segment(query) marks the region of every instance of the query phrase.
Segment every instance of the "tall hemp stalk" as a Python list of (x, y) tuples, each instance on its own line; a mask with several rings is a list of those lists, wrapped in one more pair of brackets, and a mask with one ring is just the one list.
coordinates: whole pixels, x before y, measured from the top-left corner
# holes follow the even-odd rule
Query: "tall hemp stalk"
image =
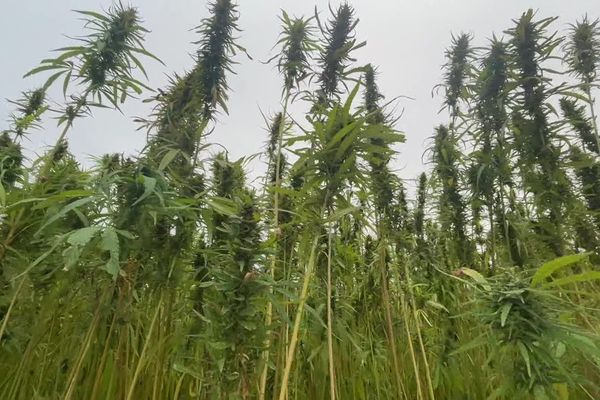
[(556, 130), (548, 119), (552, 108), (549, 102), (549, 97), (556, 89), (547, 87), (547, 80), (544, 75), (547, 71), (545, 64), (561, 41), (555, 34), (547, 34), (547, 27), (557, 18), (548, 18), (534, 21), (534, 12), (530, 9), (515, 22), (516, 26), (508, 31), (509, 39), (509, 50), (514, 66), (514, 73), (519, 89), (512, 112), (511, 121), (516, 149), (519, 155), (519, 168), (526, 195), (532, 193), (535, 201), (534, 228), (539, 230), (544, 241), (556, 256), (564, 254), (563, 226), (564, 204), (570, 198), (568, 177), (560, 165), (560, 149), (557, 143)]
[(569, 32), (564, 48), (565, 54), (565, 60), (569, 68), (568, 72), (580, 79), (581, 89), (585, 94), (591, 117), (591, 122), (595, 135), (597, 148), (600, 149), (600, 136), (595, 111), (595, 100), (592, 95), (592, 88), (597, 84), (598, 70), (600, 62), (600, 20), (597, 19), (591, 22), (590, 22), (586, 15), (582, 20), (571, 26)]
[[(325, 26), (321, 25), (317, 15), (315, 16), (322, 34), (323, 35), (318, 63), (321, 70), (317, 75), (317, 80), (319, 87), (313, 108), (315, 112), (315, 119), (328, 114), (329, 105), (334, 101), (341, 90), (339, 86), (352, 71), (348, 69), (348, 63), (353, 60), (350, 55), (353, 50), (362, 47), (363, 43), (356, 43), (353, 32), (358, 21), (354, 17), (354, 10), (346, 3), (342, 3), (336, 11), (331, 10), (332, 16)], [(311, 269), (306, 271), (300, 297), (300, 303), (296, 313), (292, 338), (287, 350), (286, 362), (279, 399), (282, 400), (286, 397), (289, 374), (295, 353), (295, 347), (298, 340), (299, 330), (312, 272), (312, 265)], [(333, 354), (333, 318), (331, 305), (332, 289), (332, 274), (330, 261), (328, 261), (327, 270), (327, 329), (329, 364), (330, 397), (335, 400), (335, 376)], [(323, 212), (330, 210), (331, 193), (326, 192), (323, 199)], [(330, 222), (328, 235), (333, 235)], [(313, 246), (318, 246), (316, 240)], [(315, 144), (313, 139), (311, 146)], [(310, 254), (314, 253), (311, 249)], [(309, 261), (309, 265), (313, 263)]]
[[(394, 228), (392, 225), (393, 217), (393, 200), (395, 189), (392, 185), (397, 184), (388, 166), (390, 159), (390, 148), (383, 152), (375, 152), (367, 159), (370, 167), (371, 190), (373, 194), (375, 204), (377, 237), (378, 243), (377, 248), (379, 249), (377, 259), (381, 276), (382, 299), (384, 304), (389, 341), (395, 375), (398, 387), (398, 395), (401, 396), (401, 374), (396, 345), (396, 336), (394, 332), (394, 324), (392, 313), (391, 297), (389, 292), (388, 261), (390, 259), (388, 239)], [(365, 68), (364, 77), (364, 106), (367, 113), (367, 122), (373, 130), (379, 129), (383, 126), (391, 126), (379, 103), (383, 98), (376, 84), (376, 71), (369, 63)], [(382, 141), (374, 138), (370, 141), (377, 146), (382, 146)], [(420, 392), (420, 384), (417, 379), (418, 387)], [(415, 376), (419, 375), (415, 368)]]
[(571, 150), (571, 158), (576, 165), (575, 172), (582, 185), (582, 189), (588, 208), (592, 212), (597, 225), (600, 225), (600, 188), (599, 184), (600, 170), (600, 140), (595, 109), (595, 101), (592, 95), (592, 88), (597, 86), (598, 69), (600, 68), (600, 22), (596, 20), (590, 22), (586, 16), (582, 20), (571, 26), (564, 47), (566, 64), (569, 68), (568, 72), (578, 78), (580, 82), (578, 89), (584, 93), (590, 116), (586, 115), (585, 105), (579, 105), (576, 98), (563, 97), (560, 101), (560, 106), (565, 118), (576, 134), (581, 148), (584, 152), (573, 146)]
[[(474, 160), (468, 175), (474, 199), (472, 201), (479, 202), (487, 208), (488, 218), (489, 239), (486, 246), (487, 264), (494, 270), (497, 263), (497, 237), (496, 226), (501, 226), (501, 237), (507, 239), (507, 223), (504, 212), (497, 210), (496, 207), (504, 207), (506, 191), (511, 185), (511, 171), (509, 163), (509, 150), (505, 137), (507, 118), (507, 68), (508, 58), (505, 44), (494, 37), (482, 63), (477, 78), (474, 91), (476, 105), (475, 118), (478, 122), (478, 131), (474, 134), (478, 145), (470, 157)], [(496, 221), (495, 215), (501, 215), (501, 221)]]
[(449, 127), (440, 126), (436, 131), (434, 148), (436, 167), (443, 190), (440, 200), (440, 218), (445, 224), (444, 228), (452, 232), (456, 244), (452, 250), (460, 259), (463, 265), (468, 265), (472, 262), (471, 245), (466, 232), (466, 220), (464, 200), (461, 191), (462, 178), (459, 173), (459, 167), (461, 162), (461, 154), (457, 148), (460, 137), (458, 131), (459, 127), (457, 123), (462, 119), (461, 104), (468, 100), (469, 86), (469, 79), (472, 74), (472, 63), (473, 51), (470, 46), (471, 37), (466, 34), (462, 34), (457, 37), (453, 37), (451, 46), (446, 52), (446, 60), (444, 78), (445, 99), (444, 103), (450, 114), (451, 121)]
[[(271, 278), (275, 281), (276, 277), (277, 259), (281, 254), (279, 240), (282, 234), (280, 226), (280, 212), (287, 210), (280, 210), (280, 191), (286, 160), (283, 151), (283, 145), (284, 135), (289, 124), (287, 123), (288, 107), (293, 89), (299, 90), (302, 82), (309, 76), (311, 53), (317, 49), (317, 45), (313, 38), (313, 32), (314, 28), (311, 24), (312, 18), (290, 18), (284, 10), (280, 21), (283, 23), (281, 37), (277, 43), (281, 48), (280, 53), (272, 59), (277, 58), (277, 67), (284, 80), (283, 91), (283, 107), (282, 112), (276, 115), (270, 129), (271, 133), (268, 148), (268, 173), (272, 187), (273, 210), (272, 233), (274, 240), (274, 247), (270, 265)], [(268, 335), (265, 344), (263, 371), (261, 377), (259, 396), (261, 400), (265, 399), (271, 342), (271, 335)], [(271, 328), (273, 315), (273, 304), (269, 300), (266, 316), (266, 326)], [(280, 332), (287, 337), (285, 330)]]

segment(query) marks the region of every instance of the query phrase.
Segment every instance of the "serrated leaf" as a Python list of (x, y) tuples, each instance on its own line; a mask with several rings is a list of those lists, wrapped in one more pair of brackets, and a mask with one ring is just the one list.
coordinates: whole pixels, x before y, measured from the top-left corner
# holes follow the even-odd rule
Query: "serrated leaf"
[(89, 16), (93, 18), (101, 20), (105, 22), (110, 22), (110, 19), (106, 16), (102, 14), (96, 12), (84, 10), (73, 10), (77, 13), (81, 13), (80, 14)]
[(490, 286), (485, 278), (479, 272), (469, 268), (461, 268), (461, 272), (470, 277), (476, 282), (486, 289), (487, 290), (491, 290)]
[(512, 307), (512, 305), (513, 304), (509, 303), (504, 305), (503, 306), (501, 309), (501, 327), (504, 327), (508, 316), (510, 311)]
[(34, 210), (46, 208), (55, 204), (71, 198), (84, 197), (93, 195), (93, 192), (88, 190), (68, 190), (70, 191), (65, 191), (55, 195), (48, 197), (38, 204), (35, 205), (31, 208)]
[(348, 214), (350, 214), (358, 210), (359, 210), (359, 208), (355, 206), (351, 206), (336, 211), (331, 215), (329, 216), (328, 221), (336, 221), (340, 219), (342, 217)]
[(38, 235), (42, 231), (49, 225), (66, 215), (69, 212), (90, 202), (95, 199), (92, 197), (88, 197), (86, 198), (80, 199), (68, 204), (64, 207), (57, 213), (47, 220), (38, 230), (34, 235)]
[(69, 70), (65, 76), (64, 80), (63, 81), (63, 86), (62, 88), (63, 92), (63, 96), (67, 97), (66, 96), (66, 95), (69, 83), (70, 83), (70, 79), (72, 74), (72, 70)]
[(49, 88), (65, 71), (60, 71), (56, 73), (55, 73), (49, 77), (45, 83), (44, 83), (43, 87), (45, 90)]
[(589, 99), (583, 94), (571, 91), (559, 91), (560, 94), (565, 96), (574, 98), (589, 104)]
[(158, 168), (162, 172), (172, 161), (179, 153), (181, 151), (176, 149), (172, 149), (167, 152), (167, 153), (162, 159)]
[(520, 353), (526, 365), (528, 376), (531, 377), (531, 366), (529, 353), (526, 347), (521, 341), (517, 341), (517, 346)]
[(454, 355), (462, 353), (481, 346), (486, 344), (487, 342), (487, 338), (485, 334), (483, 334), (455, 350), (450, 353), (450, 355)]
[(585, 253), (569, 255), (556, 258), (540, 266), (533, 276), (531, 282), (531, 286), (533, 287), (538, 285), (551, 275), (556, 272), (563, 268), (583, 260), (591, 254), (589, 253)]
[(224, 215), (230, 216), (234, 216), (237, 214), (238, 210), (237, 206), (235, 202), (229, 199), (221, 197), (215, 197), (206, 200), (206, 203), (213, 209), (217, 212)]
[(114, 252), (119, 253), (119, 241), (116, 230), (112, 227), (107, 227), (102, 234), (100, 248), (103, 250), (108, 251), (112, 253)]
[(330, 139), (325, 148), (326, 150), (337, 146), (338, 143), (341, 142), (344, 137), (355, 128), (358, 122), (359, 121), (354, 121), (349, 124), (345, 126), (335, 133), (335, 135)]
[(28, 267), (17, 275), (13, 277), (13, 281), (25, 275), (38, 265), (46, 258), (51, 254), (52, 254), (57, 247), (61, 244), (63, 239), (64, 239), (64, 236), (60, 236), (54, 243), (51, 248), (41, 255), (33, 262), (27, 266)]
[(81, 255), (81, 248), (77, 246), (71, 246), (63, 251), (63, 258), (65, 262), (65, 269), (68, 269), (75, 265), (79, 259)]
[(157, 182), (155, 178), (142, 175), (143, 182), (144, 188), (144, 192), (131, 206), (135, 206), (148, 197), (154, 192), (156, 185)]
[(55, 69), (64, 68), (66, 67), (62, 64), (55, 64), (51, 65), (45, 65), (38, 67), (35, 68), (30, 71), (23, 76), (25, 78), (43, 71), (51, 70)]
[(100, 227), (94, 226), (90, 226), (83, 228), (79, 229), (71, 233), (67, 239), (67, 243), (68, 243), (74, 246), (79, 246), (83, 247), (93, 238), (100, 229)]
[(575, 348), (585, 354), (592, 355), (597, 358), (600, 358), (600, 350), (597, 345), (593, 340), (588, 337), (575, 333), (570, 333), (565, 340), (569, 348), (570, 347)]
[(111, 256), (105, 265), (104, 268), (115, 280), (120, 271), (120, 267), (119, 260), (115, 258), (111, 255)]
[(437, 302), (431, 300), (427, 300), (426, 303), (427, 304), (437, 309), (439, 309), (445, 311), (446, 313), (450, 313), (448, 309), (443, 305)]
[(597, 280), (600, 280), (600, 271), (590, 271), (579, 274), (573, 275), (567, 277), (556, 279), (541, 286), (544, 288), (548, 288), (558, 286), (565, 285), (577, 282), (585, 282)]

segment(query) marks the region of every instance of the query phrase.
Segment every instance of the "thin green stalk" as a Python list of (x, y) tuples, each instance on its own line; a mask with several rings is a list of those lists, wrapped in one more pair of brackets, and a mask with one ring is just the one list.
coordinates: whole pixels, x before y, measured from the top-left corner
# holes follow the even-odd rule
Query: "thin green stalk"
[(430, 400), (435, 400), (435, 398), (430, 370), (430, 369), (424, 344), (422, 337), (420, 326), (420, 320), (416, 311), (416, 303), (410, 274), (407, 263), (404, 263), (404, 267), (408, 286), (409, 290), (410, 302), (410, 306), (412, 310), (412, 315), (415, 322), (417, 336), (419, 341), (420, 350), (422, 355), (423, 362), (425, 367), (426, 377), (427, 381)]
[(388, 284), (388, 279), (385, 262), (386, 258), (386, 250), (384, 240), (384, 238), (380, 238), (380, 248), (379, 263), (382, 282), (382, 292), (385, 309), (387, 327), (393, 362), (398, 389), (399, 398), (402, 398), (402, 381), (400, 373), (400, 365), (397, 354), (396, 343), (396, 338), (394, 332), (391, 305)]
[(595, 100), (592, 96), (591, 91), (591, 85), (589, 81), (588, 81), (585, 86), (584, 90), (586, 94), (589, 106), (593, 129), (594, 129), (595, 136), (598, 152), (600, 155), (600, 134), (598, 130), (598, 127), (596, 118), (594, 104), (595, 106)]
[[(404, 324), (406, 333), (407, 341), (411, 358), (412, 363), (415, 376), (415, 380), (417, 387), (417, 399), (424, 399), (420, 381), (419, 374), (419, 370), (416, 358), (415, 352), (409, 327), (409, 319), (405, 318)], [(403, 313), (406, 317), (408, 314), (407, 307), (406, 303), (404, 299), (404, 295), (401, 295), (400, 297), (402, 308)]]
[(19, 223), (25, 212), (25, 208), (21, 208), (16, 216), (14, 221), (11, 225), (11, 227), (4, 240), (4, 241), (0, 247), (0, 261), (3, 260), (4, 256), (6, 253), (6, 249), (8, 249), (16, 236), (17, 227), (19, 226)]
[(496, 267), (496, 245), (495, 228), (493, 212), (493, 201), (489, 202), (488, 217), (490, 228), (490, 248), (491, 266), (494, 271)]
[(330, 223), (328, 235), (328, 249), (327, 272), (327, 331), (328, 353), (329, 374), (330, 388), (330, 399), (335, 400), (336, 396), (335, 383), (335, 372), (333, 354), (333, 331), (332, 298), (332, 244), (333, 230)]
[(101, 300), (98, 305), (91, 324), (85, 338), (75, 366), (71, 374), (66, 392), (64, 396), (64, 400), (71, 400), (77, 385), (78, 378), (89, 349), (93, 341), (94, 334), (99, 323), (101, 315), (101, 310), (105, 302)]
[(286, 362), (280, 390), (278, 398), (280, 400), (286, 400), (291, 369), (293, 362), (296, 348), (299, 338), (299, 333), (304, 309), (308, 296), (310, 283), (314, 269), (316, 260), (316, 254), (319, 238), (315, 235), (311, 248), (309, 259), (305, 269), (303, 284), (300, 296), (298, 307), (295, 318), (290, 343), (287, 352)]
[(91, 395), (89, 400), (95, 400), (98, 394), (104, 370), (105, 365), (108, 358), (113, 331), (117, 317), (117, 313), (114, 313), (111, 323), (108, 329), (108, 333), (105, 339), (105, 345), (101, 356), (99, 365), (97, 369), (96, 375), (93, 386)]
[(163, 294), (161, 290), (161, 294), (158, 301), (155, 312), (150, 325), (148, 333), (138, 360), (138, 361), (131, 383), (130, 382), (128, 393), (125, 400), (132, 400), (134, 396), (135, 387), (143, 366), (149, 345), (159, 313), (161, 309), (163, 300)]
[(27, 277), (23, 276), (19, 285), (15, 291), (3, 320), (2, 325), (0, 328), (0, 340), (3, 338), (6, 327), (13, 308), (19, 294), (22, 288)]
[[(275, 271), (278, 245), (279, 231), (279, 189), (281, 185), (280, 178), (281, 159), (282, 153), (283, 134), (290, 94), (289, 87), (286, 91), (282, 115), (280, 123), (278, 127), (278, 138), (276, 159), (275, 172), (274, 203), (273, 211), (274, 215), (273, 228), (276, 237), (274, 253), (271, 258), (270, 267), (271, 279), (275, 281)], [(266, 386), (270, 353), (270, 345), (272, 332), (268, 331), (266, 336), (265, 343), (265, 350), (263, 353), (264, 366), (261, 374), (259, 390), (259, 399), (264, 400), (266, 392)], [(271, 300), (267, 303), (266, 324), (267, 328), (271, 327), (272, 321), (273, 305)], [(270, 288), (271, 296), (274, 289)]]
[(398, 395), (402, 398), (402, 379), (400, 376), (400, 363), (398, 360), (398, 352), (396, 349), (396, 336), (394, 333), (394, 327), (392, 317), (392, 310), (390, 302), (390, 297), (387, 282), (387, 275), (384, 267), (381, 267), (381, 277), (383, 281), (381, 285), (383, 292), (383, 301), (385, 305), (385, 314), (392, 356), (392, 360), (394, 364), (394, 371), (396, 378), (398, 389)]

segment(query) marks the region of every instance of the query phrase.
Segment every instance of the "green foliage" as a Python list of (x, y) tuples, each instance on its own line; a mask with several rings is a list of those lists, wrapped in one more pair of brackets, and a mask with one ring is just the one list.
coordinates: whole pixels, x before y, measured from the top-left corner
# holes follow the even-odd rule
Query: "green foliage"
[(228, 98), (227, 94), (228, 86), (226, 78), (226, 73), (231, 70), (232, 62), (231, 58), (236, 52), (245, 50), (235, 42), (234, 34), (239, 30), (237, 24), (238, 17), (237, 12), (237, 6), (230, 0), (217, 0), (209, 5), (211, 17), (204, 20), (201, 25), (196, 28), (197, 32), (201, 34), (201, 39), (194, 43), (200, 46), (197, 56), (198, 61), (196, 78), (199, 82), (200, 97), (203, 104), (202, 116), (206, 119), (214, 117), (214, 113), (217, 105), (227, 112), (226, 102)]
[[(436, 127), (429, 153), (431, 168), (418, 176), (415, 197), (391, 165), (405, 136), (396, 129), (397, 117), (379, 89), (377, 67), (355, 65), (352, 52), (364, 45), (354, 37), (358, 18), (350, 5), (342, 3), (326, 22), (282, 13), (276, 65), (283, 82), (282, 108), (268, 121), (264, 179), (250, 180), (245, 171), (250, 157), (236, 160), (204, 139), (218, 126), (217, 113), (227, 111), (229, 74), (234, 73), (234, 54), (246, 51), (237, 44), (239, 10), (231, 0), (215, 0), (197, 30), (200, 35), (192, 69), (172, 77), (169, 86), (151, 99), (157, 106), (145, 124), (149, 131), (147, 146), (136, 156), (107, 154), (85, 171), (70, 152), (66, 133), (76, 118), (90, 114), (92, 107), (116, 107), (146, 87), (133, 77), (133, 70), (145, 71), (139, 55), (154, 58), (143, 46), (144, 30), (137, 10), (117, 3), (105, 13), (81, 11), (90, 34), (28, 74), (51, 72), (44, 88), (24, 93), (0, 138), (0, 399), (8, 399), (330, 399), (579, 399), (599, 397), (600, 363), (598, 303), (600, 235), (600, 163), (592, 87), (596, 84), (598, 25), (583, 18), (564, 37), (549, 31), (555, 18), (537, 20), (530, 9), (506, 33), (506, 43), (494, 37), (485, 48), (473, 48), (471, 35), (452, 36), (444, 67), (442, 102), (449, 112), (449, 123)], [(61, 79), (66, 103), (57, 120), (66, 126), (53, 148), (30, 162), (23, 155), (21, 139), (43, 126), (47, 89)], [(569, 87), (552, 79), (561, 73), (547, 67), (558, 56), (580, 81)], [(299, 109), (310, 110), (299, 119)]]
[(570, 26), (568, 41), (565, 44), (566, 61), (570, 68), (570, 72), (590, 83), (595, 79), (600, 60), (600, 25), (599, 20), (590, 21), (585, 15), (582, 20)]
[(441, 124), (436, 130), (433, 148), (433, 159), (436, 165), (435, 171), (438, 181), (442, 188), (439, 201), (440, 221), (443, 229), (452, 233), (454, 239), (452, 242), (454, 247), (452, 256), (457, 257), (462, 264), (468, 265), (470, 261), (471, 246), (466, 235), (466, 218), (464, 201), (460, 193), (459, 159), (460, 153), (456, 144), (456, 140), (451, 138), (448, 128)]
[(284, 79), (284, 91), (288, 91), (295, 87), (298, 88), (300, 84), (309, 74), (311, 70), (311, 53), (318, 50), (318, 45), (314, 38), (314, 28), (311, 24), (313, 18), (290, 18), (286, 12), (282, 10), (282, 17), (280, 17), (282, 24), (282, 34), (276, 45), (281, 45), (281, 53), (273, 58), (277, 58), (277, 66)]
[(471, 72), (471, 67), (470, 63), (473, 51), (470, 46), (471, 36), (464, 33), (456, 37), (452, 36), (452, 43), (450, 48), (446, 53), (447, 62), (444, 66), (446, 71), (444, 79), (445, 93), (445, 103), (453, 115), (459, 115), (459, 101), (466, 99), (466, 87), (467, 79)]
[(79, 106), (85, 101), (88, 93), (101, 105), (103, 96), (115, 107), (133, 92), (140, 94), (144, 85), (132, 76), (131, 71), (135, 65), (144, 73), (143, 65), (137, 56), (142, 55), (156, 58), (144, 49), (142, 42), (147, 30), (141, 26), (137, 10), (130, 7), (125, 7), (120, 3), (115, 5), (105, 14), (86, 11), (76, 11), (84, 17), (85, 25), (92, 32), (87, 36), (79, 40), (84, 44), (77, 46), (72, 46), (56, 49), (62, 53), (56, 58), (43, 60), (40, 66), (28, 72), (25, 76), (31, 75), (50, 70), (52, 74), (44, 85), (45, 90), (62, 76), (63, 82), (63, 91), (65, 95), (72, 78), (78, 84), (86, 87), (86, 93), (83, 97), (76, 100)]
[(318, 81), (320, 85), (320, 100), (324, 101), (336, 96), (343, 91), (338, 85), (354, 71), (348, 69), (348, 64), (352, 61), (351, 52), (365, 45), (365, 42), (357, 43), (354, 34), (354, 30), (358, 22), (354, 15), (354, 9), (346, 3), (342, 3), (335, 11), (331, 9), (331, 17), (325, 25), (321, 25), (320, 20), (316, 18), (323, 37), (318, 63), (321, 70), (318, 76)]
[(23, 160), (23, 157), (20, 146), (12, 141), (7, 131), (5, 132), (0, 137), (0, 183), (5, 187), (9, 187), (15, 184), (21, 173), (21, 169)]
[(529, 273), (506, 270), (487, 280), (481, 278), (475, 281), (479, 287), (473, 314), (489, 326), (488, 341), (479, 343), (489, 345), (495, 369), (508, 380), (494, 392), (515, 398), (538, 398), (544, 392), (547, 399), (557, 395), (556, 390), (562, 384), (582, 384), (582, 379), (571, 367), (572, 360), (593, 359), (600, 353), (597, 340), (586, 336), (579, 328), (565, 321), (565, 316), (570, 313), (570, 305), (547, 291), (541, 291), (534, 288), (539, 282), (558, 270), (578, 261), (585, 260), (586, 254), (561, 257), (541, 266), (530, 279)]

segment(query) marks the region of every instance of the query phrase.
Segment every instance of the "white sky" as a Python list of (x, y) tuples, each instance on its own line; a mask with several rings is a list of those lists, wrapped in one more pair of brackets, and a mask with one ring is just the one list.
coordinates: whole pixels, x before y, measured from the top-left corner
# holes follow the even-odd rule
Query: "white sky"
[[(356, 53), (359, 64), (372, 63), (380, 68), (379, 87), (388, 99), (401, 95), (412, 97), (415, 101), (401, 100), (398, 105), (405, 111), (397, 127), (406, 133), (407, 142), (401, 145), (395, 164), (401, 177), (411, 180), (425, 168), (421, 159), (428, 138), (437, 124), (446, 122), (445, 116), (438, 113), (442, 99), (431, 97), (432, 88), (441, 81), (440, 67), (444, 62), (444, 50), (450, 42), (451, 33), (469, 32), (475, 36), (475, 45), (484, 45), (493, 32), (502, 37), (502, 31), (512, 26), (511, 19), (517, 18), (528, 8), (538, 9), (538, 17), (560, 16), (552, 29), (562, 29), (587, 13), (592, 18), (600, 17), (600, 0), (412, 0), (350, 0), (360, 20), (357, 29), (357, 39), (367, 41), (367, 46)], [(261, 112), (270, 115), (280, 110), (281, 79), (273, 66), (260, 63), (270, 57), (280, 29), (278, 17), (282, 8), (292, 15), (312, 15), (315, 5), (320, 9), (322, 20), (329, 16), (328, 2), (323, 0), (238, 0), (241, 30), (239, 43), (248, 49), (254, 60), (238, 55), (237, 75), (229, 78), (231, 89), (228, 115), (222, 115), (210, 141), (223, 144), (234, 158), (260, 152), (267, 137)], [(12, 106), (4, 99), (17, 99), (22, 91), (37, 87), (43, 80), (42, 76), (22, 79), (23, 74), (34, 67), (54, 49), (72, 43), (63, 35), (76, 36), (84, 34), (82, 23), (72, 9), (94, 10), (105, 9), (111, 4), (111, 0), (3, 0), (0, 15), (0, 46), (3, 56), (0, 62), (0, 130), (5, 128)], [(199, 37), (190, 29), (199, 24), (201, 18), (207, 16), (207, 0), (131, 0), (145, 21), (144, 26), (152, 31), (147, 35), (146, 48), (165, 62), (166, 67), (150, 60), (146, 64), (152, 87), (165, 87), (169, 74), (182, 73), (194, 64), (190, 56), (197, 49), (191, 42)], [(145, 143), (145, 132), (136, 130), (133, 116), (147, 116), (150, 105), (130, 99), (123, 108), (124, 114), (111, 111), (94, 111), (94, 117), (78, 121), (68, 135), (71, 149), (84, 165), (91, 165), (91, 157), (110, 152), (136, 153)], [(54, 143), (59, 131), (54, 121), (47, 121), (44, 130), (36, 130), (23, 145), (35, 152)], [(250, 164), (250, 175), (256, 177), (264, 168), (256, 161)], [(60, 101), (60, 96), (54, 96), (53, 100)], [(334, 8), (339, 1), (331, 1)]]

